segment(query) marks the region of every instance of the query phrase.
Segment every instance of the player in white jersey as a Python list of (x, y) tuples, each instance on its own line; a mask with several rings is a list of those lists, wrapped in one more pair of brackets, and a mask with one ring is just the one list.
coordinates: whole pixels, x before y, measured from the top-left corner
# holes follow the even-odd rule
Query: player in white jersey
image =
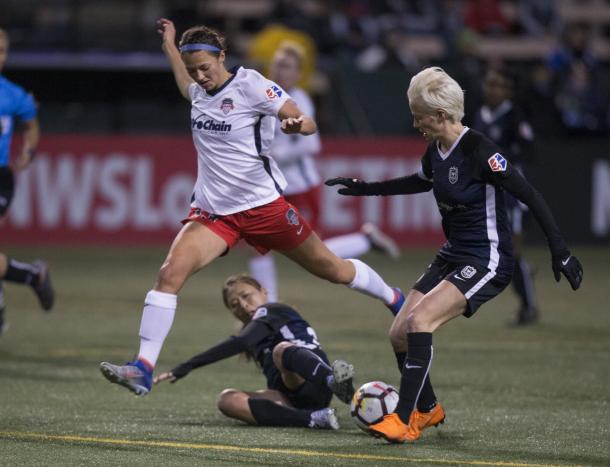
[(100, 368), (106, 378), (127, 388), (138, 395), (147, 394), (151, 388), (153, 370), (165, 339), (172, 325), (177, 304), (177, 294), (190, 276), (224, 254), (242, 238), (263, 254), (274, 248), (317, 276), (333, 282), (347, 285), (353, 289), (382, 300), (395, 315), (405, 301), (400, 290), (389, 287), (377, 273), (359, 260), (343, 260), (328, 249), (294, 207), (281, 196), (287, 182), (268, 153), (277, 118), (281, 119), (284, 133), (309, 135), (318, 131), (315, 121), (304, 114), (284, 90), (255, 71), (238, 67), (226, 70), (224, 38), (204, 25), (191, 28), (182, 35), (179, 51), (175, 44), (175, 27), (171, 21), (162, 18), (158, 23), (163, 49), (169, 61), (178, 87), (182, 95), (191, 102), (191, 127), (198, 156), (198, 174), (190, 213), (172, 244), (152, 290), (146, 295), (140, 329), (140, 346), (136, 361), (121, 366), (102, 361)]
[[(321, 179), (316, 167), (314, 158), (321, 149), (319, 133), (308, 136), (284, 133), (278, 120), (275, 127), (275, 135), (270, 150), (272, 158), (276, 161), (286, 180), (287, 186), (283, 193), (287, 201), (296, 207), (314, 231), (318, 231), (321, 202)], [(283, 43), (273, 56), (270, 78), (290, 94), (292, 99), (305, 115), (315, 118), (315, 109), (312, 101), (306, 92), (297, 86), (301, 76), (303, 53), (296, 44)], [(324, 242), (331, 251), (341, 258), (351, 258), (358, 257), (373, 249), (380, 251), (396, 259), (400, 253), (395, 243), (374, 224), (365, 223), (359, 232), (328, 238)], [(249, 262), (250, 273), (266, 288), (270, 302), (278, 300), (277, 278), (275, 264), (272, 254), (253, 257)]]

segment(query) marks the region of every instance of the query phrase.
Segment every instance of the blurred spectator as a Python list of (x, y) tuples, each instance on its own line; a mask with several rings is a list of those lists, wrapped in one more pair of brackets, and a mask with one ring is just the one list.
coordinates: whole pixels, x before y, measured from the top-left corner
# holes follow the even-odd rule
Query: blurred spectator
[(478, 33), (488, 35), (503, 34), (509, 32), (510, 28), (510, 23), (503, 13), (497, 0), (467, 0), (464, 21), (466, 26)]
[(555, 106), (555, 96), (552, 75), (548, 67), (544, 63), (540, 62), (532, 67), (529, 73), (529, 81), (525, 87), (524, 92), (524, 98), (521, 100), (524, 106), (524, 112), (527, 114), (536, 134), (543, 137), (557, 137), (562, 126), (561, 121)]
[(608, 133), (608, 98), (596, 84), (587, 65), (582, 61), (578, 60), (573, 62), (570, 67), (569, 74), (559, 89), (556, 98), (556, 104), (561, 116), (562, 122), (566, 128), (573, 134)]
[(381, 70), (406, 70), (408, 74), (415, 74), (420, 70), (421, 66), (419, 61), (413, 52), (409, 47), (407, 41), (407, 33), (397, 28), (386, 31), (381, 44), (375, 44), (368, 47), (360, 54), (356, 57), (356, 63), (359, 69), (363, 71), (369, 72)]
[(594, 70), (597, 66), (597, 60), (593, 52), (590, 44), (591, 34), (590, 28), (586, 25), (582, 24), (573, 23), (567, 25), (562, 33), (561, 42), (550, 54), (547, 59), (549, 67), (556, 77), (568, 73), (572, 65), (576, 61), (580, 61), (590, 70)]
[(465, 96), (464, 103), (465, 118), (464, 121), (467, 125), (471, 124), (477, 108), (481, 105), (482, 100), (480, 86), (480, 82), (485, 71), (485, 67), (478, 55), (478, 46), (481, 38), (474, 31), (465, 28), (457, 37), (456, 42), (456, 48), (454, 52), (446, 57), (446, 70), (460, 85), (464, 91)]
[(557, 10), (555, 0), (520, 0), (518, 13), (519, 25), (524, 32), (532, 36), (558, 35), (561, 30), (562, 22)]

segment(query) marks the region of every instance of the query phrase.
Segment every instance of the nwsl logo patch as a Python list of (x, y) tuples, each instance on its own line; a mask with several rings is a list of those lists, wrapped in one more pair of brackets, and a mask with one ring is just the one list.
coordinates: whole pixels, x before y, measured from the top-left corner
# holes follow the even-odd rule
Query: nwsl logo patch
[(282, 89), (277, 86), (278, 85), (274, 85), (266, 89), (266, 94), (269, 99), (273, 99), (281, 97), (283, 93)]
[(488, 163), (493, 173), (494, 172), (502, 172), (506, 171), (507, 165), (507, 161), (500, 153), (496, 153), (488, 159)]

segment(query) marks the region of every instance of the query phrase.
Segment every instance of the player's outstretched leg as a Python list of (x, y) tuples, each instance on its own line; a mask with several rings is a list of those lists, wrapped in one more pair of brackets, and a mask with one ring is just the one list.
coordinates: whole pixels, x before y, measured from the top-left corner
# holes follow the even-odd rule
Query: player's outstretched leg
[(152, 384), (152, 368), (148, 367), (143, 361), (139, 360), (135, 362), (129, 362), (125, 365), (116, 365), (106, 362), (100, 363), (100, 370), (105, 377), (111, 382), (124, 386), (138, 396), (146, 395), (150, 392)]
[(354, 371), (353, 365), (341, 360), (337, 360), (330, 366), (316, 354), (308, 349), (289, 344), (280, 343), (274, 349), (274, 361), (279, 369), (296, 373), (304, 379), (319, 385), (328, 387), (342, 402), (349, 403), (354, 395), (353, 379)]
[(4, 292), (3, 288), (2, 281), (0, 281), (0, 335), (2, 335), (8, 329), (9, 325), (7, 321), (6, 322), (5, 314), (6, 310), (4, 300)]
[(26, 263), (7, 258), (5, 255), (2, 255), (4, 270), (0, 279), (5, 281), (29, 285), (33, 290), (36, 295), (43, 310), (47, 311), (51, 310), (54, 304), (55, 293), (51, 284), (49, 268), (46, 262), (39, 260), (32, 263)]
[(237, 389), (226, 389), (219, 395), (217, 404), (218, 408), (224, 415), (252, 424), (260, 426), (287, 427), (304, 427), (322, 429), (339, 429), (339, 422), (335, 409), (325, 407), (318, 409), (301, 409), (294, 407), (284, 394), (276, 390), (262, 390), (254, 393), (242, 391)]

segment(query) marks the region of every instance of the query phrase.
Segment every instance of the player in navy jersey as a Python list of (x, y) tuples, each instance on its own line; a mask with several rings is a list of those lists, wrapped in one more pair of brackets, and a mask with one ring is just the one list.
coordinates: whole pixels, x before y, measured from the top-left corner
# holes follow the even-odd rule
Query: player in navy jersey
[(229, 251), (242, 238), (262, 254), (275, 249), (314, 275), (381, 300), (395, 315), (405, 298), (401, 291), (389, 286), (374, 270), (360, 260), (339, 258), (328, 249), (296, 208), (281, 195), (287, 183), (269, 152), (277, 118), (281, 121), (281, 130), (288, 134), (312, 135), (318, 129), (315, 121), (301, 111), (285, 90), (256, 71), (237, 66), (229, 70), (224, 66), (226, 57), (224, 38), (215, 31), (203, 26), (196, 26), (184, 32), (178, 49), (175, 43), (176, 29), (170, 20), (162, 19), (157, 21), (163, 49), (170, 63), (178, 89), (191, 104), (190, 125), (198, 160), (196, 180), (190, 212), (173, 242), (158, 274), (156, 282), (145, 298), (140, 328), (140, 345), (136, 360), (120, 367), (103, 361), (99, 368), (107, 379), (115, 383), (128, 380), (134, 384), (123, 384), (138, 396), (149, 393), (152, 373), (165, 339), (171, 328), (177, 307), (177, 294), (192, 275)]
[(285, 304), (269, 303), (267, 292), (256, 279), (245, 273), (227, 278), (222, 290), (224, 304), (244, 326), (238, 336), (232, 336), (155, 378), (155, 384), (165, 381), (175, 382), (195, 369), (245, 352), (250, 358), (254, 358), (266, 378), (266, 389), (255, 391), (244, 391), (236, 389), (224, 389), (218, 397), (218, 408), (225, 415), (252, 424), (264, 426), (295, 426), (317, 428), (339, 429), (338, 421), (334, 409), (327, 408), (334, 392), (344, 403), (349, 403), (354, 393), (352, 381), (353, 366), (338, 359), (331, 365), (317, 338), (315, 331), (296, 310)]
[[(484, 104), (476, 114), (472, 128), (481, 132), (506, 151), (506, 155), (508, 159), (516, 169), (525, 175), (525, 166), (532, 157), (534, 134), (530, 124), (512, 99), (515, 83), (513, 75), (503, 68), (489, 68), (483, 82), (483, 90)], [(512, 239), (515, 261), (512, 281), (512, 285), (520, 300), (520, 306), (514, 324), (519, 325), (525, 325), (535, 322), (538, 318), (538, 312), (531, 269), (526, 259), (522, 256), (523, 224), (527, 211), (525, 205), (506, 192), (507, 211), (512, 232)]]
[[(36, 106), (33, 98), (23, 88), (0, 75), (0, 220), (6, 215), (13, 197), (15, 186), (13, 169), (9, 164), (10, 148), (16, 120), (20, 121), (24, 127), (22, 148), (13, 165), (16, 170), (21, 170), (27, 167), (33, 159), (40, 135)], [(2, 282), (5, 281), (30, 285), (37, 296), (43, 309), (47, 311), (52, 308), (54, 300), (54, 293), (50, 280), (47, 264), (41, 260), (30, 264), (8, 258), (5, 254), (0, 253), (0, 334), (7, 329), (7, 323), (5, 319), (5, 306)], [(9, 38), (6, 32), (0, 28), (0, 73), (3, 69), (8, 56), (9, 46)]]
[(504, 195), (505, 190), (527, 206), (534, 215), (546, 235), (551, 254), (552, 270), (557, 281), (564, 275), (574, 290), (578, 289), (582, 280), (582, 268), (577, 258), (571, 255), (543, 198), (523, 177), (503, 155), (503, 150), (481, 133), (463, 126), (461, 122), (464, 112), (464, 94), (458, 83), (440, 68), (431, 66), (412, 77), (407, 94), (415, 126), (430, 144), (422, 158), (420, 172), (411, 175), (386, 181), (371, 183), (356, 179), (337, 178), (326, 181), (328, 185), (343, 185), (339, 194), (362, 196), (411, 194), (433, 190), (442, 219), (442, 226), (447, 240), (436, 257), (410, 291), (390, 330), (390, 338), (402, 371), (399, 402), (395, 413), (385, 416), (383, 421), (370, 427), (378, 435), (392, 442), (415, 441), (424, 429), (444, 421), (444, 411), (437, 401), (430, 380), (429, 373), (433, 355), (432, 332), (459, 315), (472, 316), (482, 304), (499, 294), (510, 282), (513, 271), (513, 258), (510, 229)]

